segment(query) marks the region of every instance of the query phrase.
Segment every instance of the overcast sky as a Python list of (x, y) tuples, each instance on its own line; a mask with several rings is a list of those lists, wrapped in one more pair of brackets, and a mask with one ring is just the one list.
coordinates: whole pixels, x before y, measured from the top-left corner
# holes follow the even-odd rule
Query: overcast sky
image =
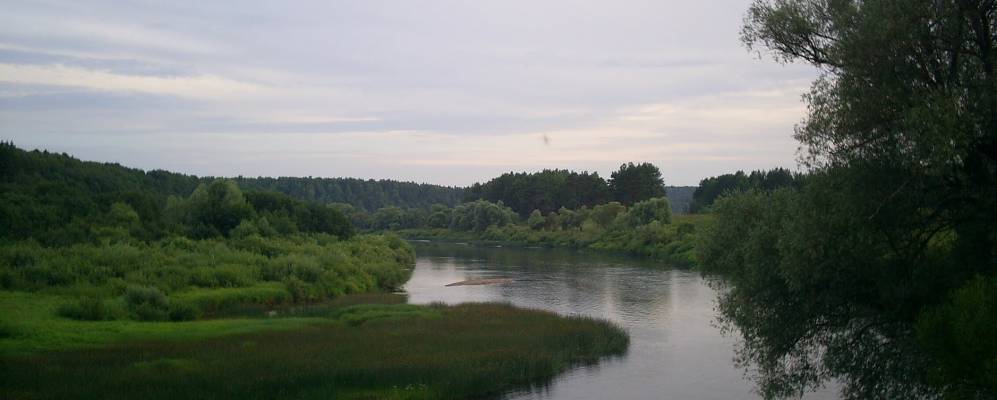
[(0, 18), (0, 137), (22, 147), (67, 152), (81, 159), (118, 162), (129, 166), (215, 176), (338, 176), (397, 179), (462, 186), (507, 172), (553, 168), (595, 171), (606, 177), (624, 161), (649, 161), (661, 167), (667, 184), (693, 185), (705, 177), (736, 170), (796, 166), (792, 129), (806, 111), (799, 98), (815, 75), (811, 67), (779, 64), (744, 49), (737, 37), (749, 0), (479, 1), (166, 1), (158, 2), (5, 0)]

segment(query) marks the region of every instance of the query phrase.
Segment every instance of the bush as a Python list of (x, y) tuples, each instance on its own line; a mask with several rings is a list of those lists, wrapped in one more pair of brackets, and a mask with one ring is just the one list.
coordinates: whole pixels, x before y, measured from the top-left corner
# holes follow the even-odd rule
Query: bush
[(157, 288), (153, 287), (144, 287), (132, 286), (127, 288), (124, 296), (126, 304), (134, 319), (142, 321), (160, 321), (169, 319), (169, 300), (164, 293)]
[(293, 276), (284, 281), (285, 288), (290, 295), (293, 302), (297, 303), (306, 301), (310, 299), (309, 289), (307, 284), (303, 281)]
[(654, 198), (639, 202), (633, 205), (626, 213), (626, 218), (629, 226), (634, 227), (649, 224), (655, 221), (668, 225), (671, 221), (671, 211), (669, 202), (665, 197)]
[(183, 302), (173, 302), (169, 305), (168, 316), (170, 321), (187, 321), (196, 319), (199, 315), (198, 310), (191, 304)]
[(100, 321), (120, 319), (126, 314), (122, 308), (115, 303), (99, 297), (91, 296), (84, 296), (71, 303), (64, 304), (58, 308), (57, 313), (61, 316), (75, 320), (88, 321)]

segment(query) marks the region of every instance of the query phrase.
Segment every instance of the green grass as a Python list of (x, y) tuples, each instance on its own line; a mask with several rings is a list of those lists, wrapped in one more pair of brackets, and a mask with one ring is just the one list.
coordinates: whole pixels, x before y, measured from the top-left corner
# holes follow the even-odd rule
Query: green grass
[(177, 301), (189, 304), (207, 314), (222, 312), (229, 309), (247, 304), (273, 305), (286, 303), (291, 301), (291, 295), (286, 289), (284, 284), (279, 282), (264, 282), (249, 287), (239, 288), (220, 288), (216, 289), (196, 288), (183, 292), (177, 293), (172, 297)]
[(180, 341), (270, 330), (282, 330), (299, 328), (318, 321), (314, 318), (286, 318), (276, 319), (244, 318), (217, 320), (204, 320), (181, 322), (139, 322), (131, 320), (99, 321), (79, 321), (57, 316), (57, 309), (68, 300), (64, 297), (29, 293), (0, 291), (0, 334), (0, 352), (0, 357), (29, 354), (44, 351), (51, 351), (98, 347), (115, 343), (145, 340)]
[(583, 318), (558, 316), (548, 312), (518, 309), (505, 304), (479, 304), (418, 306), (405, 304), (354, 304), (350, 299), (337, 304), (312, 306), (306, 317), (242, 318), (185, 322), (147, 322), (125, 321), (83, 322), (56, 317), (57, 297), (0, 291), (0, 350), (4, 368), (0, 375), (0, 389), (11, 398), (99, 398), (103, 399), (216, 398), (413, 398), (477, 398), (540, 384), (574, 365), (595, 362), (606, 356), (622, 354), (628, 346), (627, 333), (609, 323)]

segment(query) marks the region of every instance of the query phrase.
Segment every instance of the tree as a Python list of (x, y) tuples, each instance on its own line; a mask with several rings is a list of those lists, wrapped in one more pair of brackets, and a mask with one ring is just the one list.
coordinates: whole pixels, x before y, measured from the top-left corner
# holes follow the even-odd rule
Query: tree
[[(980, 326), (966, 323), (965, 315), (981, 315), (972, 321), (993, 321), (994, 285), (989, 284), (997, 273), (997, 235), (993, 222), (997, 216), (997, 82), (994, 78), (996, 13), (994, 1), (974, 0), (907, 1), (757, 0), (749, 9), (742, 37), (748, 45), (769, 48), (779, 61), (802, 61), (815, 65), (822, 73), (806, 97), (810, 113), (794, 134), (801, 143), (801, 161), (810, 171), (803, 188), (766, 192), (752, 191), (717, 201), (715, 225), (707, 231), (698, 255), (704, 271), (722, 275), (721, 317), (742, 333), (741, 361), (756, 369), (761, 391), (767, 397), (794, 396), (833, 377), (843, 382), (847, 398), (994, 398), (997, 392), (992, 373), (963, 373), (967, 365), (985, 369), (997, 359), (995, 335), (979, 335)], [(970, 351), (951, 336), (964, 331), (975, 340)]]
[(605, 228), (610, 226), (616, 219), (620, 215), (626, 212), (626, 208), (619, 202), (611, 202), (594, 207), (590, 214), (590, 218), (601, 227)]
[(441, 229), (446, 228), (450, 225), (452, 214), (452, 209), (444, 205), (436, 204), (431, 207), (431, 213), (427, 218), (426, 225), (431, 228)]
[(609, 189), (607, 183), (597, 173), (579, 172), (564, 170), (545, 170), (534, 173), (506, 173), (483, 184), (475, 184), (465, 192), (465, 201), (482, 199), (494, 202), (501, 201), (524, 217), (536, 209), (545, 215), (562, 207), (573, 209), (583, 206), (592, 206), (606, 202), (609, 198)]
[(180, 223), (186, 227), (188, 234), (195, 238), (205, 238), (226, 235), (244, 219), (255, 217), (255, 212), (253, 208), (246, 200), (242, 192), (234, 182), (229, 180), (218, 179), (208, 184), (199, 185), (185, 202), (179, 203), (180, 211)]
[(631, 227), (635, 227), (648, 224), (653, 221), (657, 221), (661, 224), (669, 224), (671, 221), (671, 210), (670, 205), (667, 199), (663, 197), (659, 197), (642, 201), (634, 204), (627, 212), (626, 217), (627, 222)]
[(664, 182), (659, 169), (652, 164), (648, 163), (635, 164), (631, 162), (620, 166), (619, 170), (612, 173), (609, 182), (610, 191), (616, 201), (628, 206), (640, 201), (652, 198), (665, 196)]
[(540, 210), (535, 209), (530, 215), (526, 222), (529, 227), (534, 230), (542, 230), (546, 223), (546, 220), (542, 214)]
[(392, 206), (393, 207), (385, 207), (377, 210), (372, 216), (372, 227), (375, 229), (385, 230), (386, 229), (400, 229), (403, 224), (403, 211), (401, 208)]
[(701, 180), (699, 185), (693, 193), (693, 201), (691, 207), (691, 212), (699, 212), (703, 211), (713, 204), (719, 197), (752, 189), (770, 191), (785, 187), (799, 187), (802, 179), (785, 168), (776, 168), (768, 171), (756, 170), (746, 175), (742, 170), (732, 174), (725, 174)]
[(501, 202), (495, 203), (483, 200), (478, 200), (459, 205), (453, 209), (453, 215), (450, 228), (454, 230), (463, 231), (475, 231), (482, 232), (491, 226), (496, 226), (500, 227), (508, 224), (514, 221), (517, 216), (516, 213), (506, 206)]

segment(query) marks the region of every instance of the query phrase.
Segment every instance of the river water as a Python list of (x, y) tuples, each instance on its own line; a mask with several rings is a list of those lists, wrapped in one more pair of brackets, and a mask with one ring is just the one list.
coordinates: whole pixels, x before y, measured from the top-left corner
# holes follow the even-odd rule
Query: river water
[[(722, 335), (714, 323), (716, 293), (697, 272), (672, 268), (640, 259), (562, 250), (484, 247), (456, 244), (415, 242), (417, 262), (412, 278), (405, 287), (411, 303), (424, 304), (435, 302), (453, 303), (487, 301), (507, 302), (523, 307), (545, 309), (565, 315), (585, 315), (614, 321), (628, 330), (632, 342), (626, 356), (605, 360), (594, 366), (577, 368), (559, 376), (546, 388), (507, 394), (507, 399), (757, 399), (752, 383), (733, 362), (736, 339)], [(449, 283), (478, 278), (511, 278), (512, 282), (496, 285), (445, 287)], [(832, 389), (807, 395), (807, 399), (838, 399)]]

